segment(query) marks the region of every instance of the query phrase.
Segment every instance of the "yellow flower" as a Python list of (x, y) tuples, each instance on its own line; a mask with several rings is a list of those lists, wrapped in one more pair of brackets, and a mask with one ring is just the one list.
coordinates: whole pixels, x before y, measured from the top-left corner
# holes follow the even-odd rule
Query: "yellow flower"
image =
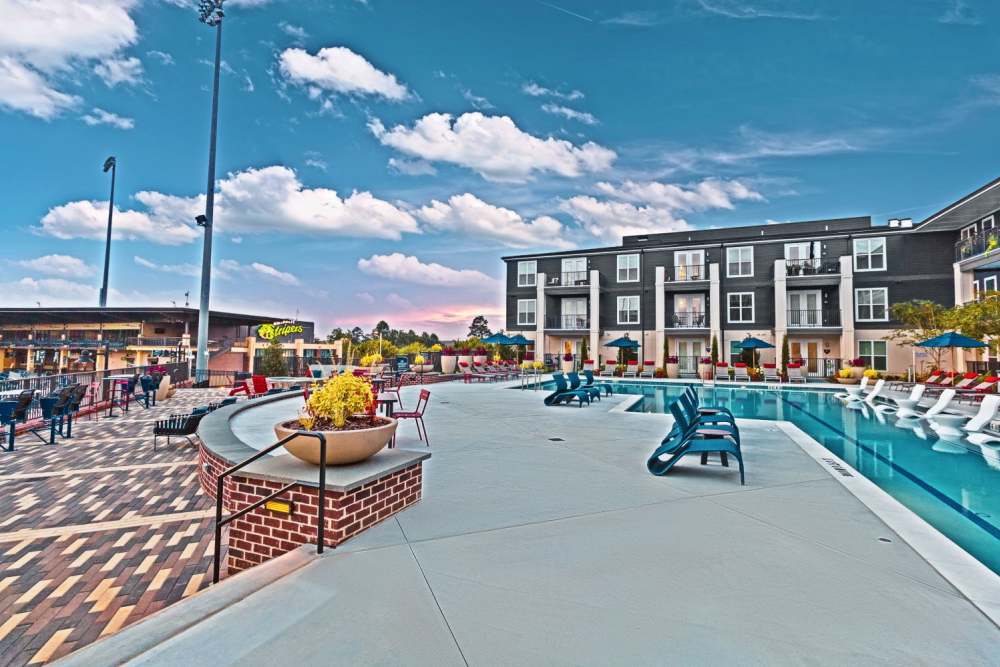
[(299, 423), (309, 431), (319, 419), (329, 420), (337, 430), (343, 428), (349, 416), (367, 412), (372, 400), (372, 391), (369, 379), (346, 373), (332, 377), (320, 388), (311, 394), (305, 406), (305, 415), (299, 416)]

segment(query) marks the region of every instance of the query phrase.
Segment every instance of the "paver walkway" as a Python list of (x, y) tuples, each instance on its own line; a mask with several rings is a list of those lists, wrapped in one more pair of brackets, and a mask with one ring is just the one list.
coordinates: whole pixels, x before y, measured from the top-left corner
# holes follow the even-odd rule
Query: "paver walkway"
[(0, 515), (0, 665), (41, 664), (60, 657), (199, 590), (210, 580), (214, 504), (202, 494), (198, 483), (196, 450), (181, 437), (152, 451), (153, 421), (217, 399), (226, 392), (215, 390), (179, 390), (173, 398), (148, 410), (133, 406), (127, 416), (112, 419), (82, 420), (74, 424), (73, 439), (59, 439), (53, 447), (26, 435), (18, 436), (16, 452), (0, 452), (0, 493), (6, 510)]

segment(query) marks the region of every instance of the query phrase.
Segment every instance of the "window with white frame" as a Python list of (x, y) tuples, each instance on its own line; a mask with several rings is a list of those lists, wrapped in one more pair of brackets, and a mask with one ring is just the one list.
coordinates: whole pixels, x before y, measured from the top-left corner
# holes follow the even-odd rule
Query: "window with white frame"
[(864, 361), (865, 367), (880, 371), (886, 371), (888, 367), (887, 360), (887, 342), (882, 340), (860, 340), (858, 343), (858, 356)]
[(533, 261), (519, 261), (517, 267), (517, 283), (518, 287), (531, 287), (536, 286), (537, 262)]
[(754, 323), (754, 292), (739, 292), (737, 293), (728, 293), (728, 321), (731, 323)]
[(994, 275), (984, 278), (982, 283), (983, 285), (983, 292), (992, 296), (995, 296), (995, 292), (997, 291), (997, 276)]
[(981, 226), (983, 233), (985, 233), (991, 230), (995, 229), (995, 216), (991, 215), (981, 221)]
[(886, 242), (884, 237), (856, 239), (854, 239), (854, 267), (855, 271), (881, 271), (886, 269)]
[(752, 246), (745, 246), (741, 247), (733, 247), (727, 249), (727, 277), (752, 277), (754, 272), (754, 254)]
[(640, 296), (619, 296), (617, 299), (617, 324), (639, 324), (639, 310)]
[(518, 325), (527, 325), (531, 326), (536, 324), (536, 299), (525, 299), (523, 300), (518, 300), (517, 307), (517, 321)]
[(972, 280), (972, 297), (974, 301), (979, 301), (980, 297), (980, 286), (978, 280)]
[(888, 321), (888, 288), (860, 288), (855, 290), (855, 319), (860, 322), (869, 321)]
[(617, 282), (639, 282), (639, 254), (629, 254), (627, 255), (617, 255)]

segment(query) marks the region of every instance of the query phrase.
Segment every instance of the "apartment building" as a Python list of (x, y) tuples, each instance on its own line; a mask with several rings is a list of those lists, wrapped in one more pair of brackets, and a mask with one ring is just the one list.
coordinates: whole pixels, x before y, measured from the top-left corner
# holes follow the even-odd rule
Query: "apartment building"
[(749, 335), (775, 344), (774, 359), (780, 362), (782, 339), (788, 337), (790, 358), (803, 360), (813, 376), (831, 375), (847, 359), (862, 357), (867, 366), (897, 374), (922, 362), (919, 352), (884, 339), (899, 324), (891, 319), (890, 304), (916, 299), (930, 299), (950, 306), (971, 299), (977, 291), (996, 289), (1000, 270), (1000, 253), (996, 252), (1000, 202), (1000, 178), (918, 224), (903, 219), (875, 225), (869, 216), (628, 236), (617, 246), (506, 257), (506, 328), (534, 340), (537, 354), (577, 354), (586, 338), (590, 357), (613, 358), (617, 351), (606, 343), (625, 334), (639, 342), (638, 357), (663, 364), (665, 341), (671, 355), (678, 357), (682, 374), (695, 374), (697, 359), (708, 354), (713, 336), (718, 341), (720, 359), (731, 361), (741, 353), (737, 346)]

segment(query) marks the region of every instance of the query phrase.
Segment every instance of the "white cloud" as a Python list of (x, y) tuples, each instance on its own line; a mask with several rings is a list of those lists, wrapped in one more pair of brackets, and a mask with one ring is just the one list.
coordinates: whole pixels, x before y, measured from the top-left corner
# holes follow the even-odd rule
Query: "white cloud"
[(561, 203), (560, 208), (578, 221), (590, 233), (608, 243), (620, 243), (622, 236), (658, 232), (680, 231), (690, 229), (690, 225), (683, 219), (676, 218), (670, 210), (648, 206), (637, 206), (631, 203), (615, 201), (602, 201), (590, 196), (575, 196)]
[(143, 81), (143, 66), (140, 60), (134, 56), (126, 58), (110, 58), (95, 65), (94, 71), (110, 88), (120, 84), (135, 85)]
[(117, 114), (95, 107), (89, 114), (85, 114), (81, 118), (86, 124), (92, 126), (104, 124), (110, 125), (119, 129), (132, 129), (134, 126), (134, 119), (120, 116)]
[(508, 247), (519, 248), (539, 247), (568, 248), (574, 245), (563, 238), (565, 230), (560, 221), (548, 216), (540, 216), (531, 221), (527, 221), (514, 211), (486, 203), (469, 193), (451, 196), (446, 203), (435, 200), (417, 211), (415, 215), (437, 231), (460, 234), (469, 237), (497, 241)]
[(411, 176), (428, 175), (435, 175), (437, 171), (432, 164), (424, 160), (409, 160), (401, 158), (390, 158), (388, 162), (390, 169), (402, 174)]
[(52, 1), (0, 0), (0, 107), (49, 120), (80, 102), (77, 96), (57, 90), (55, 79), (76, 73), (77, 68), (88, 67), (92, 61), (113, 58), (123, 49), (135, 43), (138, 38), (137, 26), (129, 14), (138, 4), (137, 0), (70, 0)]
[(793, 2), (790, 6), (787, 0), (758, 0), (754, 5), (746, 0), (698, 0), (701, 9), (708, 13), (734, 19), (776, 19), (812, 21), (822, 19), (821, 15), (815, 12), (799, 11), (794, 6)]
[(297, 40), (304, 40), (308, 37), (308, 33), (303, 27), (291, 24), (284, 21), (279, 22), (279, 28), (287, 35)]
[(391, 306), (394, 308), (413, 308), (414, 304), (410, 301), (397, 293), (393, 292), (387, 295), (386, 300), (387, 305)]
[(169, 53), (157, 50), (151, 50), (146, 52), (148, 56), (149, 56), (157, 60), (164, 65), (174, 65), (174, 60), (171, 54)]
[(494, 109), (494, 107), (487, 98), (476, 95), (469, 89), (462, 89), (462, 97), (471, 104), (475, 109), (484, 110)]
[(432, 286), (445, 287), (478, 288), (476, 287), (493, 288), (499, 284), (497, 280), (479, 271), (466, 269), (455, 269), (436, 263), (424, 263), (414, 256), (405, 255), (399, 252), (388, 255), (374, 255), (367, 259), (359, 259), (358, 269), (367, 274), (400, 281)]
[(583, 112), (561, 105), (548, 103), (542, 105), (541, 109), (547, 113), (555, 115), (559, 115), (569, 119), (578, 121), (590, 125), (599, 124), (597, 118), (588, 112)]
[(375, 303), (375, 297), (368, 292), (359, 292), (355, 294), (355, 298), (362, 303), (370, 305)]
[(764, 197), (738, 180), (724, 180), (709, 178), (688, 187), (667, 183), (626, 181), (616, 186), (606, 182), (597, 183), (597, 188), (606, 195), (619, 199), (677, 211), (694, 212), (712, 209), (734, 209), (734, 201), (763, 201)]
[(592, 142), (577, 146), (568, 141), (550, 137), (543, 139), (524, 132), (508, 116), (487, 116), (479, 112), (464, 113), (456, 119), (445, 113), (431, 113), (417, 120), (412, 128), (398, 125), (388, 130), (377, 118), (369, 122), (369, 128), (382, 144), (414, 157), (430, 161), (447, 162), (470, 168), (488, 180), (506, 182), (523, 182), (531, 180), (537, 172), (550, 172), (567, 177), (576, 177), (585, 173), (606, 170), (617, 157), (615, 152)]
[(288, 272), (281, 271), (272, 266), (258, 262), (251, 262), (250, 267), (259, 274), (283, 284), (293, 286), (301, 284), (299, 280), (295, 275)]
[(527, 82), (521, 87), (522, 92), (530, 96), (537, 97), (551, 97), (568, 101), (572, 101), (584, 98), (584, 93), (578, 90), (572, 90), (568, 93), (564, 93), (560, 91), (542, 86), (534, 82)]
[(314, 158), (307, 158), (304, 163), (306, 165), (325, 172), (328, 168), (328, 163), (322, 159)]
[(201, 275), (201, 269), (199, 265), (189, 263), (179, 264), (162, 264), (151, 261), (140, 256), (134, 256), (133, 260), (136, 265), (153, 270), (158, 272), (197, 277)]
[(63, 93), (51, 87), (45, 78), (38, 73), (12, 58), (0, 56), (0, 107), (15, 111), (24, 112), (42, 119), (49, 120), (65, 110), (76, 106), (80, 101), (79, 97)]
[(982, 21), (968, 6), (965, 0), (951, 0), (951, 4), (942, 16), (938, 19), (939, 23), (961, 25), (980, 25)]
[(649, 11), (627, 11), (603, 21), (603, 23), (638, 28), (656, 26), (664, 21), (659, 14)]
[[(355, 192), (343, 199), (334, 190), (323, 188), (305, 188), (292, 169), (281, 165), (233, 173), (218, 183), (214, 224), (224, 233), (299, 233), (326, 234), (398, 240), (403, 233), (419, 233), (417, 222), (409, 213), (367, 192)], [(114, 219), (115, 238), (141, 240), (167, 245), (188, 243), (202, 236), (193, 223), (195, 216), (204, 212), (205, 195), (186, 197), (141, 190), (134, 197), (147, 211), (116, 211)], [(108, 205), (100, 202), (76, 201), (51, 209), (41, 221), (40, 232), (58, 238), (104, 238)]]
[(330, 47), (321, 49), (314, 55), (300, 48), (288, 48), (279, 55), (279, 67), (282, 74), (288, 81), (301, 86), (309, 87), (335, 94), (379, 96), (392, 101), (402, 101), (410, 96), (409, 90), (392, 75), (376, 68), (363, 57), (345, 47)]
[(39, 279), (24, 277), (16, 281), (0, 283), (0, 304), (10, 307), (18, 306), (25, 307), (34, 307), (38, 301), (45, 307), (69, 307), (96, 304), (99, 290), (96, 286), (77, 282), (63, 278), (45, 278)]
[(44, 275), (57, 276), (65, 278), (82, 278), (94, 275), (95, 269), (77, 257), (58, 254), (52, 254), (36, 258), (14, 262), (19, 266)]

